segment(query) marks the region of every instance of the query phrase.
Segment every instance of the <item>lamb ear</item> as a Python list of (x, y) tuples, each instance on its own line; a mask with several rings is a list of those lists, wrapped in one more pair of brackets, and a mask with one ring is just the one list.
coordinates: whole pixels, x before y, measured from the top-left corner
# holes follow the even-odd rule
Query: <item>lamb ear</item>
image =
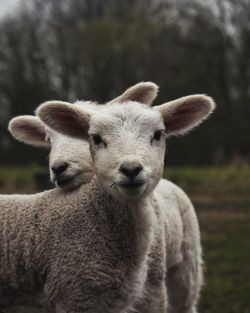
[(37, 110), (36, 113), (42, 121), (51, 128), (60, 133), (70, 136), (82, 139), (88, 137), (88, 133), (90, 117), (90, 113), (85, 111), (76, 105), (70, 103), (59, 101), (49, 101), (40, 105)]
[(123, 94), (118, 97), (107, 103), (108, 104), (120, 103), (128, 101), (134, 101), (142, 103), (150, 106), (156, 97), (158, 93), (158, 87), (155, 83), (149, 82), (142, 82), (133, 86), (126, 90)]
[(182, 98), (154, 107), (154, 109), (159, 111), (163, 117), (167, 135), (178, 135), (183, 134), (187, 132), (198, 125), (212, 113), (215, 107), (215, 104), (212, 98), (204, 95), (192, 95), (190, 96), (182, 97)]
[(32, 116), (26, 115), (28, 116), (19, 116), (12, 119), (9, 123), (8, 129), (14, 138), (17, 140), (30, 145), (38, 147), (43, 147), (48, 148), (50, 147), (50, 143), (46, 141), (46, 131), (45, 127), (38, 117)]

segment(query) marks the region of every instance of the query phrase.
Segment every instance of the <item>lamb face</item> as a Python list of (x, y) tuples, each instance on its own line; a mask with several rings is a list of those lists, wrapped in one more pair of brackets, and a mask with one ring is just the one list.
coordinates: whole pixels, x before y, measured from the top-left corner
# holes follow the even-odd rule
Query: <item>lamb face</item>
[[(93, 165), (89, 150), (88, 140), (82, 141), (65, 136), (45, 126), (38, 117), (32, 116), (20, 116), (10, 120), (9, 129), (14, 138), (22, 142), (33, 146), (46, 148), (50, 149), (49, 160), (50, 179), (56, 186), (65, 190), (71, 190), (76, 188), (85, 183), (90, 181), (94, 174)], [(78, 101), (74, 104), (92, 113), (101, 110), (107, 106), (108, 106), (130, 100), (141, 102), (150, 105), (156, 97), (158, 92), (158, 86), (151, 82), (141, 82), (129, 88), (122, 94), (108, 103), (104, 106), (90, 101)], [(59, 102), (64, 104), (67, 102)]]
[(149, 108), (137, 102), (125, 102), (125, 103), (108, 108), (102, 112), (94, 114), (91, 119), (89, 131), (91, 155), (93, 159), (98, 181), (103, 190), (109, 193), (114, 197), (118, 199), (136, 199), (144, 196), (151, 192), (161, 178), (164, 164), (165, 139), (163, 133), (165, 127), (160, 113)]
[(46, 103), (40, 106), (38, 110), (38, 114), (42, 121), (52, 128), (58, 131), (77, 138), (86, 138), (90, 137), (90, 148), (98, 181), (103, 190), (111, 194), (116, 198), (123, 201), (126, 198), (140, 198), (150, 193), (158, 182), (162, 174), (165, 145), (165, 141), (162, 135), (162, 131), (168, 135), (176, 135), (185, 133), (196, 126), (212, 112), (215, 106), (211, 98), (203, 95), (195, 95), (184, 97), (158, 106), (153, 109), (137, 102), (125, 102), (122, 104), (114, 104), (99, 112), (91, 113), (87, 111), (68, 104), (62, 105), (55, 101)]
[(51, 180), (56, 186), (65, 190), (71, 190), (76, 188), (81, 185), (90, 181), (94, 174), (92, 160), (90, 155), (88, 143), (78, 139), (68, 137), (51, 130), (47, 128), (47, 138), (50, 142), (51, 148), (49, 158), (49, 164), (50, 176)]
[(65, 190), (71, 190), (81, 185), (90, 181), (94, 174), (93, 165), (89, 149), (88, 143), (80, 140), (76, 138), (72, 138), (59, 133), (50, 129), (43, 124), (38, 117), (32, 116), (19, 116), (12, 119), (9, 124), (9, 130), (14, 138), (29, 145), (37, 147), (45, 148), (49, 150), (49, 163), (50, 179), (56, 186)]

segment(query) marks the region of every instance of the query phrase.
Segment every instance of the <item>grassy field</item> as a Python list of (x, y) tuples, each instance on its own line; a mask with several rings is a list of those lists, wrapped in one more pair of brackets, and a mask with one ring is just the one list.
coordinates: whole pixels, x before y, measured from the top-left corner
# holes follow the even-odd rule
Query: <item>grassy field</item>
[[(250, 313), (250, 167), (238, 167), (205, 168), (180, 167), (176, 168), (169, 168), (165, 171), (164, 176), (181, 186), (190, 196), (196, 208), (200, 223), (202, 238), (204, 256), (205, 276), (205, 282), (200, 303), (200, 313)], [(42, 170), (31, 166), (28, 170), (19, 168), (17, 169), (0, 169), (0, 192), (32, 192), (36, 190), (34, 174)], [(24, 308), (10, 312), (13, 313), (34, 313), (38, 311), (28, 311)]]
[(187, 192), (192, 199), (198, 214), (202, 236), (202, 240), (205, 266), (205, 285), (202, 294), (199, 313), (250, 313), (250, 167), (245, 167), (239, 168), (233, 167), (215, 168), (186, 168), (170, 168), (165, 171), (165, 176), (179, 185)]
[(36, 184), (36, 176), (39, 174), (46, 174), (48, 170), (35, 166), (31, 166), (27, 167), (0, 167), (0, 193), (31, 193), (35, 192), (39, 189)]

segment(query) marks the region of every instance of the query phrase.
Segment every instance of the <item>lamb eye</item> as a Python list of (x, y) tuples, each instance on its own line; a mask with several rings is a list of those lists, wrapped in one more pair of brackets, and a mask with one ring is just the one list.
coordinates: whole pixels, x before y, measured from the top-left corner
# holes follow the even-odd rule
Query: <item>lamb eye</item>
[(93, 135), (93, 138), (92, 136), (95, 145), (100, 145), (102, 142), (102, 140), (100, 136), (98, 135)]
[(158, 132), (157, 130), (154, 134), (154, 138), (153, 136), (154, 140), (159, 141), (161, 138), (162, 132), (158, 130)]

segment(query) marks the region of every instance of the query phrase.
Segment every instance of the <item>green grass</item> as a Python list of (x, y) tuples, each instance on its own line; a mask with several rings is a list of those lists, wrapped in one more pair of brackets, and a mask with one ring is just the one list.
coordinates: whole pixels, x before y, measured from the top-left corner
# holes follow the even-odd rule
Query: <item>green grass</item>
[(250, 214), (237, 215), (236, 212), (226, 216), (211, 213), (209, 214), (200, 215), (200, 224), (202, 232), (202, 240), (204, 249), (205, 269), (205, 279), (206, 283), (202, 294), (201, 303), (201, 312), (209, 312), (214, 313), (218, 312), (233, 313), (250, 313), (250, 307), (250, 233), (249, 229), (250, 219)]
[(200, 167), (196, 168), (192, 167), (178, 167), (176, 168), (172, 167), (165, 169), (164, 176), (183, 188), (192, 199), (196, 207), (200, 210), (204, 209), (209, 211), (213, 206), (213, 209), (231, 211), (246, 210), (250, 210), (250, 167), (245, 166), (243, 167), (238, 167), (229, 166), (225, 167)]
[(238, 167), (229, 166), (225, 167), (167, 167), (164, 172), (164, 176), (175, 182), (185, 188), (185, 187), (193, 192), (198, 191), (203, 193), (206, 191), (212, 192), (215, 194), (220, 194), (224, 192), (229, 192), (240, 193), (240, 195), (244, 195), (249, 190), (250, 182), (250, 167), (246, 166)]
[(198, 215), (201, 229), (205, 271), (205, 285), (202, 293), (199, 312), (204, 313), (250, 313), (250, 167), (206, 167), (200, 168), (181, 167), (177, 168), (167, 168), (164, 173), (166, 177), (173, 181), (185, 189), (195, 205)]
[[(205, 284), (201, 297), (199, 313), (250, 313), (250, 167), (203, 167), (199, 168), (187, 167), (169, 167), (164, 171), (164, 176), (176, 183), (184, 189), (192, 199), (198, 214), (201, 229), (205, 271)], [(34, 183), (34, 173), (41, 169), (32, 167), (27, 169), (18, 168), (16, 169), (0, 169), (0, 193), (7, 189), (10, 192), (29, 192), (29, 190), (35, 190)], [(8, 313), (35, 313), (39, 311), (31, 310), (27, 311), (24, 307), (17, 310), (8, 311)]]
[(26, 167), (0, 167), (0, 193), (29, 193), (37, 191), (35, 180), (35, 174), (41, 172), (47, 173), (47, 170), (37, 166), (28, 166)]

